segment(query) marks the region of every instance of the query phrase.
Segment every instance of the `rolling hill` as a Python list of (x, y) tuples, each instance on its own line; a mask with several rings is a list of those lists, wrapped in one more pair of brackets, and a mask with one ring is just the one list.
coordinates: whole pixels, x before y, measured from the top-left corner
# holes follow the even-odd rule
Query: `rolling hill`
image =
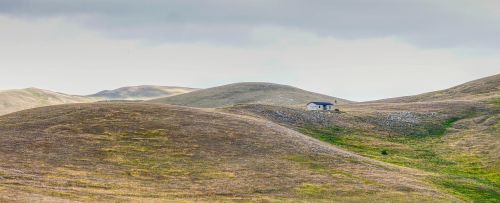
[(446, 90), (414, 96), (370, 102), (352, 103), (338, 105), (339, 113), (311, 111), (295, 108), (280, 106), (256, 104), (244, 104), (224, 108), (223, 111), (234, 114), (250, 116), (268, 120), (298, 131), (341, 148), (376, 160), (425, 171), (436, 175), (427, 180), (436, 187), (448, 192), (467, 202), (500, 202), (500, 116), (500, 93), (498, 89), (498, 75), (466, 83)]
[(165, 86), (161, 86), (144, 85), (140, 86), (136, 86), (122, 87), (117, 89), (111, 90), (105, 90), (89, 96), (89, 97), (93, 97), (97, 98), (101, 100), (147, 100), (176, 95), (185, 93), (190, 92), (196, 90), (195, 88), (177, 87)]
[(198, 109), (158, 104), (138, 103), (93, 103), (62, 105), (38, 108), (22, 111), (0, 117), (0, 201), (11, 202), (19, 201), (36, 202), (79, 201), (130, 201), (134, 202), (155, 201), (252, 201), (364, 202), (411, 201), (417, 202), (461, 201), (440, 191), (424, 179), (433, 175), (428, 173), (371, 160), (340, 149), (266, 120), (248, 116), (231, 114), (212, 109)]
[(185, 106), (209, 108), (218, 107), (225, 107), (237, 104), (262, 104), (286, 106), (293, 106), (304, 105), (311, 101), (327, 101), (334, 102), (336, 99), (340, 104), (345, 103), (349, 103), (349, 101), (342, 99), (315, 93), (289, 86), (269, 83), (246, 82), (248, 83), (238, 83), (215, 87), (196, 91), (180, 95), (152, 100), (149, 102), (157, 103), (161, 103)]
[[(116, 202), (209, 201), (222, 202), (245, 201), (272, 202), (500, 202), (500, 95), (498, 89), (499, 74), (444, 90), (413, 96), (369, 102), (356, 103), (338, 99), (340, 112), (308, 111), (296, 107), (312, 100), (332, 101), (336, 98), (309, 92), (288, 86), (265, 83), (237, 83), (154, 100), (150, 102), (68, 104), (36, 108), (0, 116), (0, 202), (66, 202), (70, 201), (97, 202)], [(169, 105), (161, 103), (198, 107), (221, 107), (217, 108), (195, 108)]]
[(373, 102), (388, 103), (415, 102), (443, 101), (444, 100), (491, 100), (500, 98), (500, 74), (499, 74), (479, 79), (444, 90), (426, 93), (418, 95), (394, 98), (375, 101)]
[(2, 115), (21, 110), (32, 108), (59, 104), (78, 103), (92, 102), (95, 101), (93, 98), (88, 98), (80, 96), (76, 96), (59, 93), (35, 88), (26, 88), (28, 89), (10, 90), (6, 90), (0, 91), (0, 115)]
[(500, 129), (500, 108), (499, 103), (492, 103), (464, 101), (449, 101), (444, 102), (392, 103), (362, 104), (347, 104), (340, 107), (341, 113), (333, 113), (312, 111), (296, 108), (256, 104), (249, 104), (227, 107), (222, 110), (234, 114), (250, 116), (268, 120), (343, 149), (373, 159), (406, 167), (425, 171), (435, 175), (425, 179), (435, 187), (454, 195), (464, 201), (469, 202), (500, 202), (500, 196)]

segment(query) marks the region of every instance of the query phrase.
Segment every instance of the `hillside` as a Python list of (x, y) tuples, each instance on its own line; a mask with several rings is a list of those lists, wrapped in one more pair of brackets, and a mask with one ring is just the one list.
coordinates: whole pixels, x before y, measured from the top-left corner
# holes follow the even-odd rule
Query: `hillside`
[(333, 103), (336, 99), (340, 103), (348, 103), (349, 101), (303, 90), (291, 86), (268, 83), (255, 83), (238, 83), (215, 87), (201, 90), (181, 95), (153, 100), (150, 102), (196, 107), (202, 107), (206, 108), (231, 106), (237, 104), (264, 104), (286, 106), (293, 106), (304, 105), (311, 101), (328, 101)]
[(28, 88), (26, 89), (12, 90), (8, 90), (0, 91), (0, 115), (8, 114), (9, 113), (26, 109), (44, 106), (54, 105), (58, 104), (79, 103), (91, 102), (95, 101), (94, 99), (85, 97), (68, 95), (51, 91), (33, 88)]
[(225, 112), (265, 119), (296, 130), (306, 135), (313, 137), (341, 148), (376, 160), (425, 171), (436, 175), (426, 180), (436, 187), (448, 192), (467, 202), (500, 202), (500, 123), (500, 104), (499, 100), (494, 101), (456, 100), (447, 99), (442, 101), (407, 103), (356, 103), (339, 105), (340, 113), (315, 111), (309, 111), (302, 109), (258, 104), (240, 105), (224, 108)]
[(394, 98), (375, 101), (374, 102), (386, 103), (411, 102), (426, 102), (431, 101), (454, 100), (492, 100), (496, 98), (500, 98), (500, 74), (499, 74), (479, 79), (444, 90), (426, 93), (418, 95)]
[(247, 200), (256, 201), (363, 202), (412, 201), (417, 202), (460, 201), (439, 191), (423, 179), (433, 175), (376, 161), (350, 153), (265, 120), (247, 116), (229, 114), (213, 110), (205, 110), (157, 104), (135, 103), (95, 103), (52, 106), (27, 110), (0, 117), (0, 201), (10, 202), (17, 201), (38, 202), (71, 201), (130, 201), (134, 202), (155, 201), (238, 201)]
[(143, 85), (141, 86), (136, 86), (122, 87), (117, 89), (111, 90), (105, 90), (89, 96), (90, 97), (94, 97), (100, 100), (147, 100), (176, 95), (185, 93), (190, 92), (196, 90), (195, 88), (177, 87), (165, 86), (161, 86)]

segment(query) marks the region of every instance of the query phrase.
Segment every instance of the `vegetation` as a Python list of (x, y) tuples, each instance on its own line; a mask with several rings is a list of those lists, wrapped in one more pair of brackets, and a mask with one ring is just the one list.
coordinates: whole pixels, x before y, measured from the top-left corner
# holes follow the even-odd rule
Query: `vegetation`
[[(398, 165), (422, 170), (434, 173), (427, 181), (465, 200), (477, 202), (500, 202), (500, 171), (497, 170), (499, 166), (478, 155), (455, 149), (449, 146), (448, 138), (444, 134), (445, 130), (433, 130), (436, 134), (432, 136), (390, 136), (366, 133), (361, 131), (356, 131), (334, 127), (324, 128), (304, 127), (301, 132), (321, 140), (374, 159)], [(450, 128), (457, 119), (450, 119), (443, 123), (444, 129)]]
[(349, 101), (307, 91), (297, 88), (285, 85), (267, 83), (250, 82), (246, 83), (238, 83), (215, 87), (196, 91), (184, 94), (159, 99), (151, 100), (151, 102), (158, 103), (170, 104), (197, 107), (211, 108), (220, 107), (226, 107), (238, 104), (263, 104), (283, 106), (295, 106), (300, 105), (301, 107), (311, 101), (321, 100), (324, 101), (331, 101), (338, 100), (339, 103), (348, 103)]
[(500, 105), (500, 99), (495, 99), (490, 102), (495, 105)]
[(422, 102), (449, 100), (455, 99), (460, 100), (474, 100), (478, 101), (491, 96), (497, 96), (500, 90), (500, 73), (492, 76), (483, 78), (465, 83), (448, 89), (412, 96), (393, 98), (382, 100), (379, 102)]
[(27, 109), (52, 105), (74, 103), (92, 102), (95, 101), (93, 98), (88, 98), (81, 96), (76, 96), (59, 93), (40, 89), (32, 88), (25, 89), (13, 90), (0, 91), (0, 115), (2, 115), (22, 110)]
[[(324, 144), (303, 135), (264, 120), (199, 109), (143, 103), (94, 103), (53, 106), (24, 111), (0, 117), (0, 202), (15, 202), (26, 196), (27, 201), (39, 202), (38, 196), (50, 202), (61, 200), (118, 202), (129, 201), (135, 202), (177, 200), (182, 201), (298, 201), (325, 202), (334, 200), (343, 201), (366, 201), (375, 198), (382, 202), (388, 199), (400, 199), (409, 197), (426, 202), (453, 199), (420, 180), (420, 174), (407, 173), (404, 169), (376, 162)], [(14, 191), (17, 195), (7, 196)]]
[[(204, 107), (225, 106), (241, 103), (248, 103), (220, 109), (202, 109), (147, 103), (103, 103), (63, 105), (38, 108), (0, 116), (0, 202), (35, 202), (98, 201), (113, 202), (184, 201), (253, 202), (459, 202), (500, 202), (500, 114), (497, 75), (442, 91), (410, 97), (382, 101), (359, 103), (340, 101), (341, 113), (322, 111), (309, 111), (293, 106), (318, 98), (328, 100), (335, 98), (308, 92), (287, 86), (264, 83), (241, 83), (188, 93), (186, 97), (176, 96), (174, 100)], [(44, 105), (58, 99), (35, 90), (29, 94)], [(133, 88), (123, 90), (129, 96), (137, 91)], [(156, 101), (169, 103), (170, 99)]]
[(126, 100), (130, 101), (139, 100), (147, 100), (165, 97), (181, 94), (197, 90), (193, 88), (180, 87), (160, 86), (145, 85), (141, 86), (136, 86), (122, 87), (117, 89), (111, 90), (105, 90), (89, 96), (90, 97), (96, 98), (100, 100)]
[(422, 136), (441, 136), (445, 134), (448, 128), (452, 126), (455, 122), (459, 120), (461, 118), (456, 117), (452, 117), (452, 118), (447, 119), (441, 123), (429, 125), (423, 127), (425, 128), (424, 133), (417, 133), (413, 135)]

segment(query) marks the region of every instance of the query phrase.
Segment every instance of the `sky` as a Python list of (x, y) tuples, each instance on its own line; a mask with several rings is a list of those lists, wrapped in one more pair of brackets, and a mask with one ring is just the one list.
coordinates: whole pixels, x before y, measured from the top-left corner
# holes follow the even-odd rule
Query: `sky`
[(90, 94), (106, 89), (145, 84), (204, 88), (238, 82), (258, 81), (285, 84), (316, 92), (356, 101), (363, 101), (415, 94), (447, 88), (472, 80), (500, 73), (500, 0), (261, 0), (140, 0), (0, 0), (0, 89), (12, 89), (34, 87), (72, 94)]

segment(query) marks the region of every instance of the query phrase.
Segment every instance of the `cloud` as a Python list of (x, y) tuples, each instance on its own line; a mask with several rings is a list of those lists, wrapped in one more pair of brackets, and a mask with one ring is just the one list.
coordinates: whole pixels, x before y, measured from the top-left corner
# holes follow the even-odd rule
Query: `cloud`
[(103, 89), (109, 89), (129, 85), (151, 84), (208, 87), (235, 82), (250, 81), (265, 81), (292, 85), (309, 90), (360, 101), (412, 94), (444, 88), (474, 79), (498, 73), (500, 58), (497, 54), (482, 56), (458, 56), (448, 49), (420, 49), (412, 44), (386, 37), (365, 39), (347, 39), (321, 36), (300, 30), (284, 27), (268, 26), (254, 27), (249, 33), (253, 41), (259, 41), (263, 45), (241, 46), (203, 42), (167, 42), (151, 45), (138, 40), (109, 38), (101, 35), (100, 32), (77, 25), (64, 18), (49, 18), (36, 21), (0, 16), (0, 77), (0, 88), (5, 89), (32, 86), (76, 94), (90, 94)]
[(392, 38), (405, 41), (424, 48), (462, 48), (499, 51), (500, 42), (500, 16), (498, 12), (499, 2), (494, 0), (383, 0), (379, 1), (365, 0), (318, 0), (314, 1), (300, 0), (257, 0), (245, 1), (223, 0), (171, 0), (167, 1), (151, 0), (136, 1), (130, 0), (48, 0), (44, 1), (34, 0), (18, 0), (14, 1), (2, 0), (0, 4), (0, 13), (13, 16), (37, 19), (51, 17), (61, 17), (81, 24), (89, 28), (110, 36), (150, 41), (154, 43), (173, 42), (198, 42), (221, 43), (239, 46), (256, 44), (261, 41), (253, 41), (252, 31), (261, 27), (272, 27), (299, 30), (323, 37), (346, 39)]

